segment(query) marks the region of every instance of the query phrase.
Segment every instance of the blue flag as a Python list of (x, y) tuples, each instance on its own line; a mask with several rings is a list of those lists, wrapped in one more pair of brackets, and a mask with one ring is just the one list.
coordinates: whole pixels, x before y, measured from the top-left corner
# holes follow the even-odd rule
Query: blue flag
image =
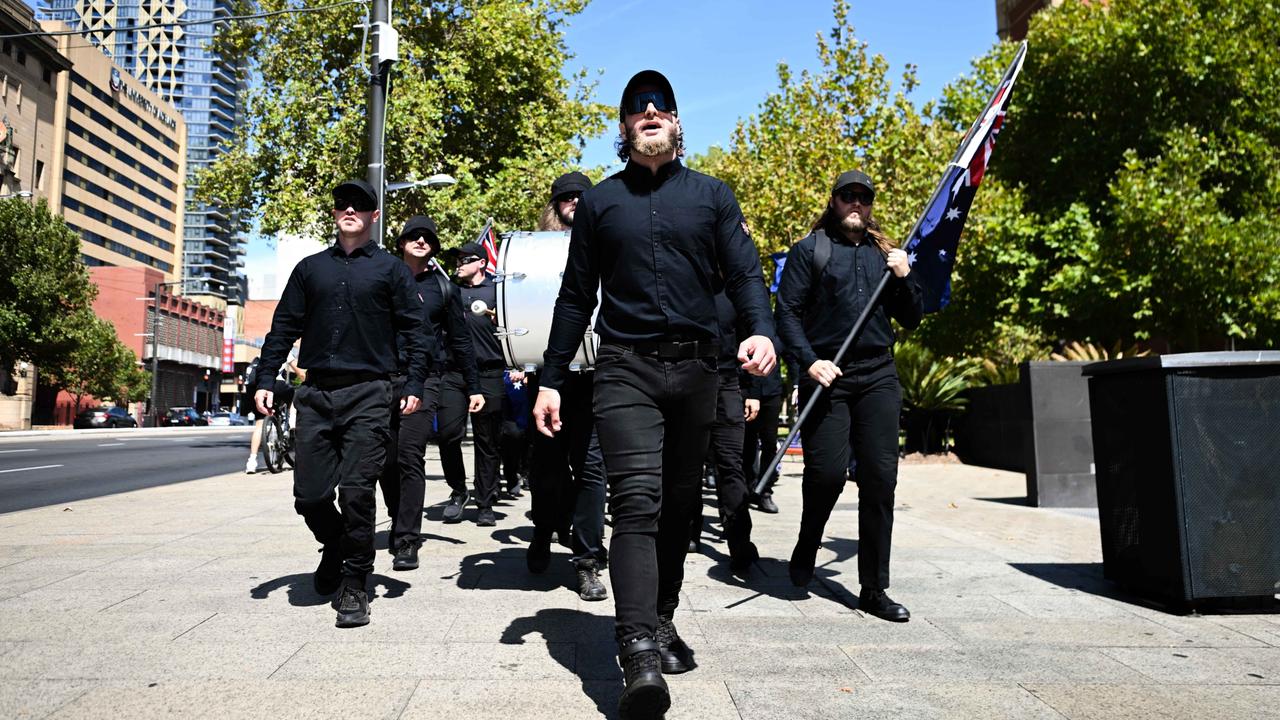
[(768, 289), (771, 294), (777, 292), (788, 252), (777, 252), (771, 254), (770, 257), (775, 264), (775, 271), (773, 275), (772, 283)]
[(918, 273), (924, 292), (924, 308), (926, 312), (937, 312), (949, 304), (951, 288), (950, 279), (961, 234), (977, 189), (986, 171), (997, 137), (1003, 126), (1013, 84), (1022, 66), (1026, 50), (1024, 41), (983, 113), (970, 128), (956, 154), (948, 165), (924, 212), (909, 235), (905, 248), (913, 272)]

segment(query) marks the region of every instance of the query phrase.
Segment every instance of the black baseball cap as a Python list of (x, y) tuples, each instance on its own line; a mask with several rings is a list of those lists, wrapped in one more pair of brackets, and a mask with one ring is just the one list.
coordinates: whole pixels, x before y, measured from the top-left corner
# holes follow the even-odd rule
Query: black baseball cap
[(871, 179), (868, 175), (858, 170), (849, 170), (839, 175), (834, 184), (831, 191), (833, 194), (837, 191), (849, 185), (856, 184), (866, 187), (874, 197), (875, 189)]
[(398, 245), (414, 239), (420, 236), (426, 236), (431, 246), (438, 251), (440, 247), (436, 224), (430, 217), (423, 215), (415, 215), (407, 221), (397, 238)]
[(446, 254), (455, 257), (475, 256), (486, 260), (488, 256), (486, 251), (479, 243), (472, 241), (447, 251)]
[(586, 175), (580, 172), (574, 171), (562, 175), (554, 181), (551, 187), (551, 200), (555, 200), (563, 195), (575, 192), (580, 193), (592, 187), (592, 183)]
[(372, 186), (363, 179), (352, 179), (343, 182), (333, 189), (332, 194), (335, 201), (344, 200), (352, 203), (353, 207), (360, 209), (360, 205), (367, 206), (370, 210), (378, 208), (378, 195)]
[(674, 92), (670, 83), (664, 75), (655, 70), (650, 69), (638, 72), (630, 79), (624, 89), (619, 105), (620, 121), (625, 122), (629, 104), (637, 86), (651, 85), (659, 89), (664, 95), (666, 102), (665, 110), (674, 113), (677, 107)]

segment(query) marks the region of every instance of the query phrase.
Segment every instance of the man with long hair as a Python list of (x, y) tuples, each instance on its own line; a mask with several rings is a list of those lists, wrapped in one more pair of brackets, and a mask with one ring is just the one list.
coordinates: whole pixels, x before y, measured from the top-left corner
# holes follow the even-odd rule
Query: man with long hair
[(776, 362), (772, 341), (773, 329), (757, 253), (733, 193), (725, 184), (681, 165), (680, 123), (672, 86), (662, 74), (648, 69), (632, 77), (623, 90), (619, 110), (620, 154), (628, 160), (624, 169), (585, 192), (577, 204), (565, 270), (556, 305), (534, 417), (539, 430), (549, 436), (562, 429), (560, 392), (600, 294), (600, 311), (594, 329), (601, 338), (594, 379), (594, 414), (607, 475), (612, 523), (610, 572), (616, 611), (615, 633), (626, 685), (618, 702), (623, 720), (659, 719), (671, 703), (662, 673), (691, 670), (692, 654), (676, 632), (672, 619), (679, 601), (690, 518), (700, 499), (701, 468), (716, 410), (718, 333), (714, 295), (723, 289), (751, 332), (738, 346), (737, 359), (750, 373), (768, 373)]
[[(909, 330), (918, 326), (923, 316), (923, 294), (906, 255), (882, 232), (871, 214), (875, 195), (871, 177), (854, 169), (838, 176), (825, 209), (809, 234), (790, 249), (777, 294), (776, 321), (782, 344), (793, 366), (806, 372), (799, 380), (801, 406), (821, 390), (817, 405), (801, 429), (804, 458), (801, 529), (788, 566), (792, 583), (803, 588), (812, 578), (825, 525), (848, 477), (851, 451), (858, 468), (859, 609), (886, 620), (904, 622), (910, 619), (908, 609), (888, 598), (890, 550), (898, 459), (898, 425), (902, 394), (891, 352), (895, 337), (890, 318)], [(832, 360), (885, 272), (893, 274), (855, 344), (837, 366)]]

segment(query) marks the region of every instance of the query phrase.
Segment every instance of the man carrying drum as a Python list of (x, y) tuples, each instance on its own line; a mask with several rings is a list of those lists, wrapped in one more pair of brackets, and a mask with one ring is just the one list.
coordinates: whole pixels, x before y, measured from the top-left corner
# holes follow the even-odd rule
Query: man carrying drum
[(671, 85), (662, 74), (648, 69), (626, 84), (620, 104), (619, 157), (629, 161), (623, 170), (583, 193), (577, 205), (567, 259), (533, 418), (546, 436), (562, 430), (560, 390), (566, 386), (568, 369), (601, 293), (600, 311), (595, 327), (602, 340), (595, 364), (594, 413), (608, 479), (613, 526), (610, 569), (616, 612), (616, 637), (626, 685), (618, 703), (623, 720), (661, 718), (671, 702), (661, 671), (682, 672), (693, 667), (691, 652), (677, 634), (672, 619), (679, 600), (691, 513), (700, 501), (701, 468), (715, 414), (718, 386), (715, 293), (724, 290), (751, 333), (738, 347), (737, 359), (749, 373), (768, 373), (775, 364), (772, 321), (757, 254), (732, 191), (720, 181), (685, 168), (678, 159), (682, 151), (680, 126)]

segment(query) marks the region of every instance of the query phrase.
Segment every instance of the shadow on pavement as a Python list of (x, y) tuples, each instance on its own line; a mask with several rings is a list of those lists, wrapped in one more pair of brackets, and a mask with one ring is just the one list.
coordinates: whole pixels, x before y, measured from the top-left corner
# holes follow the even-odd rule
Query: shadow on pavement
[[(294, 607), (312, 607), (327, 604), (331, 601), (332, 596), (321, 596), (315, 592), (311, 573), (298, 573), (281, 577), (261, 583), (250, 590), (251, 599), (265, 600), (274, 592), (282, 588), (286, 590), (288, 601)], [(412, 584), (379, 574), (372, 574), (369, 579), (373, 591), (370, 595), (370, 603), (381, 596), (390, 599), (402, 597)], [(378, 592), (380, 586), (384, 591)]]
[[(612, 617), (594, 615), (571, 609), (553, 608), (537, 611), (533, 616), (515, 618), (503, 632), (500, 642), (504, 644), (524, 644), (529, 635), (540, 635), (553, 659), (579, 678), (584, 694), (594, 702), (599, 713), (606, 718), (616, 718), (618, 698), (622, 688), (622, 673), (616, 662), (613, 643), (585, 644), (578, 642), (584, 637), (612, 638), (615, 630)], [(579, 652), (565, 652), (576, 647)]]

